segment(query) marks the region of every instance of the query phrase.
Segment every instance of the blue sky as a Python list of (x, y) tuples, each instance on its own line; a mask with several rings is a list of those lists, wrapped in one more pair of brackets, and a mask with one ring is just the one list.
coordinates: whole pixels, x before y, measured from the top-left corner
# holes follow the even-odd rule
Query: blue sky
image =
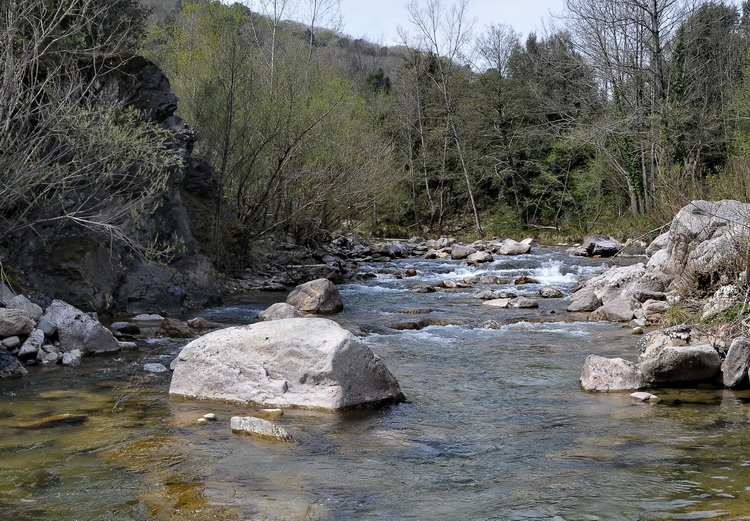
[[(397, 29), (400, 26), (410, 31), (406, 7), (407, 0), (341, 0), (341, 8), (344, 20), (343, 33), (355, 38), (363, 38), (372, 42), (388, 46), (398, 42)], [(543, 22), (549, 22), (551, 18), (550, 13), (558, 13), (562, 10), (563, 0), (469, 0), (468, 9), (470, 18), (475, 18), (474, 33), (481, 33), (487, 25), (505, 23), (526, 36), (529, 32), (542, 30)], [(451, 5), (453, 0), (443, 0), (444, 5)]]

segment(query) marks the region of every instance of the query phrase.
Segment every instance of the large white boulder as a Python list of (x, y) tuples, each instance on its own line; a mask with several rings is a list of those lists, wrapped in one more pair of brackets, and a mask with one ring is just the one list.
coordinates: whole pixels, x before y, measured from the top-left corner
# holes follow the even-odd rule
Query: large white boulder
[(320, 318), (290, 318), (224, 329), (210, 333), (189, 343), (176, 359), (169, 394), (202, 399), (214, 399), (281, 407), (289, 406), (335, 410), (401, 401), (403, 396), (397, 381), (379, 358), (357, 338), (331, 320)]

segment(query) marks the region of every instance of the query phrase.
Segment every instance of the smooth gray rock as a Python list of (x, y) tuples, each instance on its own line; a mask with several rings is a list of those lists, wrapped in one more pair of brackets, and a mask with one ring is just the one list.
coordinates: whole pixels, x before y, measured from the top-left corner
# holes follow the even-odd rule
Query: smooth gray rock
[(478, 264), (491, 262), (495, 261), (491, 253), (486, 251), (479, 251), (469, 255), (466, 259), (468, 263), (473, 264)]
[(9, 309), (18, 309), (24, 311), (30, 318), (36, 322), (42, 317), (43, 311), (41, 307), (31, 301), (23, 295), (16, 295), (7, 303), (6, 307)]
[(299, 318), (303, 316), (295, 307), (289, 304), (280, 302), (272, 305), (258, 315), (258, 319), (264, 321), (269, 321), (290, 318)]
[(156, 328), (160, 327), (162, 322), (164, 321), (164, 317), (158, 314), (139, 314), (133, 317), (132, 321), (137, 327), (142, 328)]
[(331, 320), (320, 318), (290, 318), (225, 329), (210, 333), (191, 342), (184, 348), (175, 361), (170, 394), (203, 399), (216, 399), (278, 407), (289, 406), (335, 410), (401, 401), (403, 395), (396, 380), (380, 359), (358, 339)]
[(57, 325), (53, 322), (45, 318), (41, 318), (37, 324), (37, 328), (43, 331), (43, 332), (47, 338), (51, 338), (57, 331)]
[(333, 314), (342, 311), (344, 307), (338, 289), (332, 282), (327, 279), (318, 279), (299, 285), (287, 296), (286, 303), (292, 305), (300, 311), (305, 313), (320, 314)]
[(639, 365), (644, 381), (652, 385), (659, 385), (701, 381), (713, 378), (720, 372), (722, 363), (720, 355), (710, 344), (696, 346), (666, 346), (653, 358), (646, 360)]
[(566, 310), (570, 312), (587, 312), (594, 311), (600, 307), (601, 307), (601, 301), (594, 291), (589, 289), (585, 289), (574, 292), (571, 296), (571, 301)]
[(133, 322), (119, 321), (120, 322), (115, 322), (110, 325), (109, 328), (113, 333), (123, 335), (137, 335), (141, 333), (141, 330), (139, 326)]
[(539, 303), (537, 300), (528, 298), (526, 297), (521, 296), (511, 299), (509, 305), (514, 308), (520, 308), (524, 309), (537, 308), (539, 307)]
[(638, 365), (621, 358), (608, 358), (597, 355), (591, 354), (585, 360), (580, 381), (581, 387), (587, 391), (619, 391), (640, 389), (646, 386)]
[(44, 333), (39, 329), (35, 329), (22, 344), (18, 354), (19, 359), (25, 360), (37, 357), (37, 352), (41, 349), (45, 339)]
[(588, 256), (593, 257), (595, 256), (608, 257), (614, 256), (622, 250), (623, 246), (620, 242), (613, 239), (606, 235), (595, 235), (585, 238), (581, 246)]
[(667, 246), (669, 237), (669, 233), (668, 231), (661, 234), (654, 239), (647, 247), (645, 251), (646, 255), (650, 257), (660, 250), (665, 249)]
[(494, 308), (504, 309), (510, 306), (511, 299), (505, 298), (500, 298), (496, 299), (485, 300), (482, 304), (484, 306)]
[(43, 318), (56, 324), (60, 344), (67, 352), (77, 348), (84, 354), (89, 354), (111, 352), (119, 350), (118, 343), (111, 331), (82, 311), (62, 301), (54, 300), (47, 309)]
[(748, 371), (750, 368), (750, 339), (746, 337), (738, 337), (733, 340), (723, 362), (721, 367), (723, 383), (727, 388), (747, 388), (749, 383), (748, 378)]
[(560, 290), (551, 286), (545, 286), (539, 289), (539, 293), (542, 298), (562, 298), (563, 294)]
[(519, 255), (528, 253), (531, 249), (531, 242), (518, 242), (512, 239), (505, 239), (500, 245), (496, 247), (495, 252), (499, 255), (509, 256), (514, 255)]
[(462, 245), (454, 245), (451, 250), (450, 254), (452, 260), (462, 260), (466, 259), (470, 255), (477, 252), (476, 248), (470, 246)]
[(9, 350), (13, 350), (21, 346), (21, 339), (17, 336), (13, 336), (3, 339), (0, 343), (3, 347)]
[(284, 429), (267, 420), (255, 417), (242, 417), (236, 416), (231, 418), (231, 429), (235, 432), (241, 432), (255, 436), (269, 439), (273, 439), (281, 441), (293, 441), (293, 437)]
[(0, 308), (0, 338), (4, 338), (12, 336), (25, 336), (31, 333), (35, 327), (35, 323), (23, 310), (15, 309)]
[(636, 314), (636, 305), (634, 301), (626, 296), (621, 297), (609, 300), (599, 308), (594, 311), (590, 316), (590, 320), (597, 321), (628, 322), (634, 318)]

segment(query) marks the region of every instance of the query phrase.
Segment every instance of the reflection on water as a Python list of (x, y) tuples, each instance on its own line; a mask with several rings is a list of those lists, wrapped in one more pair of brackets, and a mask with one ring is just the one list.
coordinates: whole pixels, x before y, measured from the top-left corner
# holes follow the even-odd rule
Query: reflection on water
[[(626, 394), (588, 394), (580, 391), (577, 382), (584, 358), (591, 352), (634, 359), (633, 338), (619, 325), (583, 322), (583, 316), (564, 313), (565, 300), (550, 299), (534, 310), (492, 310), (471, 296), (477, 288), (424, 294), (407, 289), (412, 286), (503, 271), (503, 276), (529, 275), (569, 293), (577, 278), (600, 267), (600, 260), (579, 267), (552, 249), (536, 255), (504, 261), (476, 270), (444, 261), (405, 260), (385, 266), (394, 273), (415, 266), (419, 276), (408, 280), (384, 273), (369, 283), (342, 287), (346, 310), (334, 319), (353, 330), (380, 331), (363, 338), (396, 375), (409, 401), (380, 410), (336, 414), (290, 410), (277, 422), (295, 437), (296, 443), (275, 443), (230, 433), (229, 417), (249, 411), (233, 404), (168, 399), (168, 377), (144, 375), (138, 370), (145, 361), (168, 361), (182, 344), (171, 341), (152, 342), (129, 354), (89, 359), (79, 368), (34, 369), (22, 380), (0, 380), (0, 517), (17, 520), (241, 520), (457, 520), (574, 520), (745, 519), (750, 518), (750, 393), (719, 390), (656, 390), (662, 401), (657, 404), (636, 403)], [(282, 294), (248, 296), (204, 313), (222, 324), (245, 323)], [(385, 326), (405, 316), (394, 312), (406, 308), (431, 309), (424, 316), (455, 321), (463, 325), (427, 327), (417, 331), (390, 331)], [(207, 412), (217, 413), (219, 421), (200, 427), (195, 420)], [(540, 287), (498, 286), (530, 295)], [(483, 327), (489, 320), (499, 323), (498, 329)]]

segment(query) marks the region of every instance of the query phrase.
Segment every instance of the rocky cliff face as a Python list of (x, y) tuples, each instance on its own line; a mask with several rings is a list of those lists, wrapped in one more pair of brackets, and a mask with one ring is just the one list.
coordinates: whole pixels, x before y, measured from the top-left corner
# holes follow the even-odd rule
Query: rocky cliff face
[(159, 210), (131, 228), (132, 239), (144, 244), (167, 238), (177, 246), (171, 256), (158, 263), (138, 257), (125, 247), (71, 226), (30, 235), (9, 253), (6, 263), (28, 289), (32, 288), (41, 300), (62, 299), (82, 309), (116, 313), (163, 312), (175, 312), (219, 302), (220, 297), (212, 264), (202, 253), (191, 226), (191, 206), (185, 200), (198, 201), (203, 208), (214, 205), (209, 166), (192, 156), (196, 135), (192, 128), (175, 114), (178, 98), (171, 92), (168, 79), (155, 64), (140, 56), (117, 56), (109, 59), (109, 71), (98, 78), (102, 85), (116, 90), (123, 101), (139, 110), (142, 116), (171, 131), (173, 136), (171, 147), (183, 157), (185, 166), (172, 171)]

